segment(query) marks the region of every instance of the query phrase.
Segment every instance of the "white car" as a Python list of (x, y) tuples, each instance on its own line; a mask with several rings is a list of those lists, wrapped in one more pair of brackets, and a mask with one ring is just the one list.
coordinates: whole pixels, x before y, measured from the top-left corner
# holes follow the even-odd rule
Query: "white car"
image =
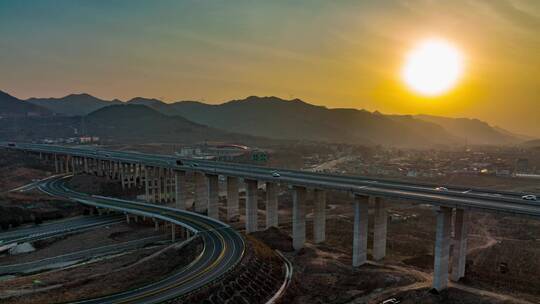
[(279, 178), (281, 176), (277, 171), (273, 171), (275, 172), (272, 172), (272, 176), (276, 178)]
[(526, 195), (522, 196), (523, 201), (524, 200), (535, 201), (537, 200), (537, 197), (534, 195)]
[(444, 187), (436, 187), (435, 190), (440, 191), (448, 191), (448, 188)]

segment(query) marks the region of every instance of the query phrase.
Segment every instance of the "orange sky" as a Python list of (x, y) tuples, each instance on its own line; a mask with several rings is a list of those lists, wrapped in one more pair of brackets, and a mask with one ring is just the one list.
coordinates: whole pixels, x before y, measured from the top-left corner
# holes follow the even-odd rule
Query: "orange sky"
[[(213, 103), (255, 95), (300, 98), (309, 102), (330, 107), (350, 107), (390, 113), (415, 114), (419, 113), (479, 118), (514, 131), (540, 137), (540, 100), (540, 1), (510, 0), (476, 1), (344, 1), (305, 0), (292, 2), (286, 1), (127, 1), (107, 2), (91, 1), (23, 2), (0, 2), (0, 89), (19, 97), (55, 97), (84, 92), (103, 98), (157, 97), (168, 101), (197, 100)], [(405, 54), (417, 41), (434, 36), (449, 40), (463, 50), (467, 60), (465, 75), (456, 88), (447, 94), (432, 98), (421, 97), (405, 88), (399, 76)]]

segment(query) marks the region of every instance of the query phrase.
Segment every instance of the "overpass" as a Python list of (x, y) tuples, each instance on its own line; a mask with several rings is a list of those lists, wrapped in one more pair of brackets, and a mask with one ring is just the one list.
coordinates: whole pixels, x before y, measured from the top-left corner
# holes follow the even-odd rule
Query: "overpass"
[(387, 217), (384, 199), (390, 198), (395, 200), (434, 205), (437, 213), (433, 287), (438, 290), (446, 289), (450, 270), (449, 260), (452, 225), (456, 247), (453, 251), (451, 279), (456, 281), (464, 277), (469, 216), (470, 210), (540, 217), (540, 202), (523, 200), (524, 193), (461, 187), (438, 188), (437, 185), (353, 176), (334, 175), (201, 160), (180, 159), (171, 156), (119, 151), (100, 150), (33, 144), (4, 144), (0, 146), (25, 151), (36, 155), (55, 166), (56, 171), (76, 174), (81, 172), (104, 176), (121, 182), (124, 188), (145, 187), (145, 201), (152, 203), (174, 202), (177, 209), (186, 210), (186, 172), (195, 174), (195, 189), (194, 210), (198, 212), (206, 211), (209, 217), (218, 219), (219, 176), (225, 177), (227, 186), (227, 220), (234, 219), (238, 214), (238, 196), (240, 180), (246, 185), (246, 232), (250, 233), (259, 230), (257, 215), (257, 190), (260, 183), (266, 186), (266, 227), (278, 226), (277, 184), (289, 186), (293, 196), (293, 231), (292, 235), (294, 248), (298, 250), (304, 246), (306, 235), (306, 192), (313, 188), (315, 199), (313, 229), (316, 244), (325, 240), (326, 191), (341, 191), (350, 194), (354, 210), (352, 266), (362, 266), (367, 261), (368, 213), (371, 204), (374, 209), (373, 258), (380, 261), (386, 254)]
[(94, 196), (74, 191), (68, 188), (65, 184), (67, 176), (46, 180), (39, 185), (41, 190), (51, 195), (75, 201), (87, 205), (108, 210), (125, 213), (127, 217), (142, 217), (153, 218), (156, 224), (162, 221), (164, 228), (171, 229), (172, 241), (175, 242), (175, 233), (182, 232), (191, 240), (195, 238), (201, 238), (203, 246), (202, 251), (190, 264), (177, 270), (170, 275), (159, 281), (134, 289), (93, 299), (83, 300), (75, 303), (83, 303), (87, 304), (100, 303), (160, 303), (177, 298), (195, 291), (220, 278), (236, 266), (244, 256), (245, 244), (241, 235), (229, 226), (216, 220), (192, 212), (143, 203), (106, 197)]

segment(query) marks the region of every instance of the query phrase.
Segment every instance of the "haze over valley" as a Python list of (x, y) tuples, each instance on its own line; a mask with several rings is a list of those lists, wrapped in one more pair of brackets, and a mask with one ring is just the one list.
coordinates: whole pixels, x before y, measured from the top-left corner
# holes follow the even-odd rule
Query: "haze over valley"
[[(314, 141), (357, 144), (368, 146), (379, 145), (401, 147), (431, 148), (458, 145), (512, 145), (519, 144), (532, 138), (512, 133), (479, 120), (466, 118), (450, 118), (425, 115), (392, 115), (353, 109), (332, 109), (313, 105), (299, 99), (287, 100), (276, 97), (263, 97), (251, 96), (241, 100), (234, 100), (217, 105), (212, 105), (194, 101), (183, 101), (168, 103), (159, 100), (138, 97), (126, 101), (114, 100), (102, 100), (88, 94), (74, 94), (59, 98), (33, 98), (21, 100), (6, 93), (1, 93), (0, 101), (2, 105), (0, 114), (4, 117), (25, 117), (29, 122), (41, 120), (40, 124), (50, 123), (52, 127), (42, 128), (40, 136), (57, 137), (68, 136), (73, 128), (82, 131), (81, 122), (85, 123), (85, 132), (114, 139), (147, 140), (153, 136), (152, 132), (159, 134), (160, 138), (167, 141), (192, 142), (196, 139), (238, 139), (240, 134), (279, 140)], [(174, 135), (179, 128), (183, 131), (183, 136)], [(146, 128), (149, 133), (144, 133), (140, 126)], [(10, 120), (4, 120), (7, 129)], [(87, 117), (84, 120), (73, 117)], [(131, 128), (133, 134), (127, 134)]]

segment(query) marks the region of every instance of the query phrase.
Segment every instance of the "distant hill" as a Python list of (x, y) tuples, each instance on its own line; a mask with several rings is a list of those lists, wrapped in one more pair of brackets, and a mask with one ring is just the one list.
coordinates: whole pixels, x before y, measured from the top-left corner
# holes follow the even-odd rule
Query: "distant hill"
[(133, 104), (144, 105), (151, 107), (157, 107), (164, 106), (168, 105), (164, 102), (160, 100), (152, 98), (135, 97), (125, 103), (129, 104)]
[(252, 96), (242, 100), (237, 100), (218, 105), (210, 105), (190, 101), (171, 104), (167, 109), (168, 113), (177, 114), (199, 123), (229, 131), (273, 138), (301, 140), (335, 142), (370, 145), (377, 144), (412, 147), (421, 147), (452, 144), (456, 141), (442, 128), (434, 124), (428, 123), (411, 118), (403, 121), (396, 120), (378, 113), (371, 113), (363, 110), (349, 109), (329, 109), (325, 107), (312, 105), (297, 99), (289, 101), (283, 100), (276, 97), (260, 97)]
[(536, 139), (534, 140), (530, 140), (523, 143), (522, 146), (526, 147), (527, 148), (540, 148), (540, 139)]
[(144, 141), (197, 142), (205, 140), (228, 140), (239, 139), (244, 136), (241, 135), (229, 133), (192, 122), (182, 117), (176, 116), (168, 116), (148, 107), (144, 105), (130, 104), (125, 105), (115, 105), (103, 108), (88, 115), (85, 119), (87, 132), (104, 138), (108, 138), (139, 142)]
[(477, 119), (461, 118), (451, 118), (427, 115), (416, 115), (415, 118), (440, 125), (451, 134), (456, 137), (464, 139), (470, 144), (487, 145), (515, 144), (520, 142), (523, 140), (508, 131), (495, 127), (493, 127), (486, 123)]
[[(511, 133), (501, 128), (491, 126), (485, 122), (476, 119), (443, 117), (427, 115), (390, 115), (353, 109), (331, 109), (310, 104), (298, 99), (286, 100), (275, 97), (261, 97), (253, 96), (240, 100), (235, 100), (216, 105), (212, 105), (194, 101), (183, 101), (169, 104), (157, 99), (137, 97), (125, 102), (118, 100), (103, 100), (87, 94), (74, 94), (59, 98), (32, 98), (24, 102), (4, 93), (0, 96), (0, 100), (12, 100), (5, 109), (24, 107), (20, 115), (37, 112), (43, 115), (58, 114), (75, 117), (88, 115), (90, 120), (97, 115), (105, 115), (100, 110), (115, 114), (109, 117), (112, 121), (101, 121), (107, 127), (122, 131), (118, 133), (109, 133), (130, 137), (131, 120), (136, 120), (134, 127), (146, 132), (157, 132), (161, 130), (170, 135), (163, 126), (171, 123), (170, 127), (179, 128), (181, 119), (184, 125), (191, 122), (200, 127), (196, 128), (199, 133), (202, 127), (208, 126), (208, 132), (225, 132), (282, 140), (299, 140), (372, 145), (380, 145), (415, 148), (441, 147), (466, 144), (477, 145), (500, 145), (520, 143), (531, 138)], [(142, 112), (141, 108), (117, 107), (122, 105), (143, 106), (155, 110), (151, 114)], [(146, 129), (139, 117), (150, 119), (147, 123), (157, 128), (150, 127)], [(174, 123), (169, 120), (171, 116), (182, 116)], [(119, 122), (121, 116), (123, 125), (112, 125)], [(124, 115), (123, 111), (131, 111)], [(95, 131), (103, 131), (98, 127)], [(156, 138), (162, 135), (154, 134)]]
[(178, 116), (168, 116), (146, 106), (142, 105), (127, 105), (121, 104), (102, 108), (84, 117), (74, 116), (24, 117), (0, 119), (0, 140), (14, 140), (27, 141), (46, 138), (63, 138), (80, 136), (88, 133), (107, 141), (137, 142), (140, 143), (155, 142), (196, 143), (206, 140), (215, 141), (257, 142), (261, 139), (241, 134), (235, 134), (219, 130), (195, 123)]
[(21, 100), (2, 91), (0, 91), (0, 117), (10, 117), (33, 116), (47, 116), (52, 115), (52, 112), (45, 108), (35, 105), (27, 103)]
[(73, 94), (60, 98), (31, 98), (27, 100), (27, 102), (44, 107), (58, 114), (72, 116), (82, 116), (107, 106), (117, 104), (121, 104), (122, 102), (118, 100), (109, 101), (100, 99), (88, 94)]

